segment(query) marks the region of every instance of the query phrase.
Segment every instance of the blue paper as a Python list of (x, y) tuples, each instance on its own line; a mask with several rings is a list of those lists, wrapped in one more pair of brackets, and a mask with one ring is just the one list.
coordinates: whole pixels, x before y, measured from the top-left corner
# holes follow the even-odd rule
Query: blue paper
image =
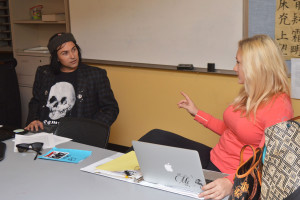
[(38, 157), (38, 158), (43, 159), (53, 160), (57, 161), (73, 163), (78, 163), (91, 155), (92, 151), (81, 150), (73, 149), (64, 149), (53, 147), (50, 151), (45, 154)]

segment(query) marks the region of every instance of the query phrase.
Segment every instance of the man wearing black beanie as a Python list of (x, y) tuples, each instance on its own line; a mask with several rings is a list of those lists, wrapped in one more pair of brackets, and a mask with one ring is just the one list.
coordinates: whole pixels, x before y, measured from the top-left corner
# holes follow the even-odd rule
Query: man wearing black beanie
[(71, 33), (57, 33), (51, 37), (48, 44), (48, 48), (51, 55), (50, 65), (39, 66), (37, 70), (33, 87), (33, 96), (29, 104), (29, 111), (25, 130), (36, 131), (44, 129), (44, 125), (58, 125), (60, 118), (65, 117), (71, 117), (86, 118), (100, 121), (110, 126), (117, 118), (119, 111), (118, 104), (111, 89), (109, 80), (106, 71), (103, 69), (86, 65), (81, 62), (81, 51), (74, 37)]

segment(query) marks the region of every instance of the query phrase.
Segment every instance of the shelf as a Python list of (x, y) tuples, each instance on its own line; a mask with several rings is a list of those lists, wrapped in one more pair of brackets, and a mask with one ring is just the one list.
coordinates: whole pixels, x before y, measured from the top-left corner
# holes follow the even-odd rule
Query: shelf
[(0, 41), (11, 41), (11, 38), (0, 38)]
[(12, 47), (10, 46), (0, 46), (0, 52), (12, 52)]
[(16, 54), (20, 56), (39, 56), (46, 57), (50, 57), (50, 53), (46, 53), (32, 52), (24, 52), (24, 50), (22, 49), (18, 49), (17, 51), (16, 49)]
[[(24, 49), (40, 46), (47, 46), (50, 37), (56, 33), (63, 32), (70, 32), (69, 17), (69, 11), (68, 4), (69, 0), (9, 0), (10, 15), (11, 29), (11, 35), (13, 47), (14, 54), (22, 56), (33, 56), (48, 57), (51, 55), (48, 53), (30, 52), (24, 52)], [(34, 5), (39, 5), (43, 5), (43, 13), (64, 13), (66, 17), (63, 19), (55, 19), (58, 21), (44, 21), (41, 19), (35, 20), (30, 17), (30, 8)], [(8, 28), (6, 29), (3, 28), (3, 30), (9, 30)], [(9, 37), (9, 34), (6, 36)]]
[(35, 20), (14, 20), (13, 23), (16, 24), (66, 24), (66, 21), (61, 21), (47, 22), (39, 20), (33, 21)]

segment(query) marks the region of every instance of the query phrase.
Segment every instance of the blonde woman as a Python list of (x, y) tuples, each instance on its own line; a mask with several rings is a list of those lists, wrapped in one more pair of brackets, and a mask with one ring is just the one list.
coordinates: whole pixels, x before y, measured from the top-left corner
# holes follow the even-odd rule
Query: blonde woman
[[(203, 168), (218, 171), (229, 174), (229, 177), (218, 179), (202, 187), (203, 192), (198, 195), (207, 199), (221, 199), (230, 194), (232, 189), (234, 174), (239, 164), (240, 156), (240, 150), (244, 145), (249, 144), (255, 147), (262, 147), (264, 143), (264, 129), (281, 121), (285, 121), (293, 117), (293, 109), (291, 103), (289, 85), (285, 63), (280, 50), (273, 40), (269, 36), (263, 35), (256, 35), (256, 36), (239, 41), (238, 50), (236, 56), (236, 64), (234, 68), (238, 76), (238, 82), (243, 85), (242, 89), (231, 105), (224, 111), (223, 120), (219, 120), (199, 109), (193, 102), (188, 95), (182, 92), (184, 99), (178, 103), (178, 107), (186, 109), (194, 118), (194, 119), (220, 136), (219, 143), (212, 149), (204, 145), (169, 132), (156, 129), (151, 131), (140, 139), (146, 141), (172, 146), (197, 150), (200, 155)], [(245, 150), (246, 159), (252, 156), (252, 152), (248, 149)]]

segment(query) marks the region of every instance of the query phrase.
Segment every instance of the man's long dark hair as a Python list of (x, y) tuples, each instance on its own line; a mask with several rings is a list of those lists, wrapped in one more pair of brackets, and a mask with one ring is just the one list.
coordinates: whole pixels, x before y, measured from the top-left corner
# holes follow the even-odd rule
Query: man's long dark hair
[[(61, 64), (59, 61), (57, 52), (59, 51), (57, 50), (60, 50), (62, 45), (60, 46), (55, 50), (49, 53), (51, 54), (50, 59), (50, 64), (52, 71), (53, 69), (54, 74), (59, 74), (61, 71), (60, 72)], [(78, 50), (79, 64), (80, 64), (82, 59), (81, 54), (81, 49), (76, 42), (75, 45)], [(56, 34), (52, 36), (49, 40), (49, 42), (60, 34), (66, 34), (64, 33), (56, 33)]]

